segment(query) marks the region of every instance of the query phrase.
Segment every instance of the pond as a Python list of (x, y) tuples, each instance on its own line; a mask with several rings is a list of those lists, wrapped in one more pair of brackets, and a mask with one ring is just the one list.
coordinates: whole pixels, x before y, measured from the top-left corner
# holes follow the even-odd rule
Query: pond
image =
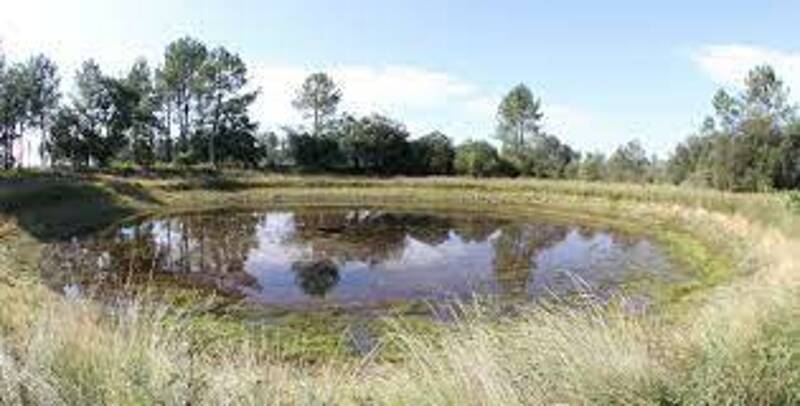
[(73, 295), (91, 291), (113, 292), (147, 285), (198, 288), (265, 306), (281, 308), (371, 307), (406, 301), (437, 301), (483, 294), (518, 300), (533, 300), (554, 295), (568, 295), (586, 289), (611, 294), (624, 286), (644, 280), (668, 280), (673, 266), (662, 250), (648, 238), (597, 228), (533, 218), (514, 219), (480, 213), (427, 212), (365, 208), (297, 208), (242, 212), (218, 211), (154, 218), (123, 226), (110, 232), (51, 246), (45, 255), (43, 269), (53, 287)]

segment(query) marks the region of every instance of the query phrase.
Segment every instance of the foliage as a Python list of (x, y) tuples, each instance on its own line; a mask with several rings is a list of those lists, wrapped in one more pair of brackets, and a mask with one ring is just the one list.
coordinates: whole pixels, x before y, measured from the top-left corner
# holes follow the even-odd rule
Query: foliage
[(457, 147), (455, 156), (454, 167), (457, 174), (475, 177), (482, 177), (501, 176), (507, 169), (507, 165), (503, 162), (494, 146), (484, 141), (469, 141)]
[(607, 177), (606, 170), (606, 157), (601, 153), (588, 153), (583, 158), (579, 165), (578, 176), (579, 179), (590, 181), (597, 181), (605, 179)]
[(412, 164), (409, 173), (420, 175), (450, 175), (454, 173), (455, 149), (450, 139), (445, 134), (435, 131), (411, 142), (410, 147), (411, 162)]
[(545, 134), (541, 134), (537, 139), (523, 149), (521, 154), (514, 155), (511, 159), (515, 162), (515, 165), (522, 174), (539, 178), (551, 178), (555, 179), (573, 177), (568, 173), (572, 164), (578, 161), (580, 155), (567, 145), (562, 143), (557, 137)]
[(736, 191), (759, 191), (800, 187), (800, 124), (786, 86), (770, 66), (756, 66), (744, 79), (744, 88), (735, 93), (720, 89), (712, 99), (713, 113), (698, 131), (676, 147), (667, 162), (649, 155), (639, 142), (631, 142), (616, 149), (607, 157), (597, 153), (583, 156), (556, 136), (543, 131), (542, 103), (524, 83), (513, 87), (498, 104), (496, 136), (502, 145), (499, 152), (488, 143), (467, 142), (458, 147), (438, 130), (415, 139), (402, 123), (380, 115), (360, 117), (338, 112), (343, 95), (333, 78), (323, 72), (313, 73), (302, 83), (292, 104), (312, 123), (309, 131), (297, 126), (279, 133), (261, 129), (249, 112), (261, 93), (247, 82), (248, 68), (241, 56), (223, 47), (210, 47), (196, 38), (184, 37), (167, 44), (162, 61), (152, 67), (143, 59), (137, 59), (125, 76), (108, 75), (95, 61), (87, 60), (76, 74), (76, 92), (64, 103), (61, 99), (58, 67), (44, 55), (36, 55), (22, 62), (11, 62), (0, 56), (0, 163), (5, 170), (17, 167), (15, 145), (35, 130), (44, 140), (42, 159), (59, 168), (103, 168), (115, 161), (130, 161), (142, 167), (166, 164), (309, 170), (371, 175), (411, 175), (530, 176), (535, 178), (601, 180), (638, 183), (663, 182)]
[(526, 149), (540, 134), (541, 121), (543, 117), (540, 100), (535, 99), (530, 89), (525, 84), (520, 84), (515, 87), (504, 97), (499, 106), (497, 116), (498, 121), (497, 132), (497, 138), (503, 143), (503, 153), (510, 155), (524, 155)]
[(332, 79), (325, 72), (319, 72), (311, 75), (305, 80), (298, 92), (296, 98), (292, 103), (294, 107), (302, 112), (304, 117), (312, 119), (312, 123), (313, 135), (317, 136), (321, 135), (331, 119), (335, 114), (338, 106), (342, 98), (342, 93)]
[(403, 125), (379, 114), (359, 119), (347, 118), (341, 126), (341, 137), (342, 153), (349, 168), (356, 172), (361, 173), (388, 175), (403, 173), (407, 168), (407, 158), (409, 154), (408, 133)]
[(302, 170), (318, 171), (333, 170), (341, 160), (341, 155), (338, 140), (329, 135), (325, 135), (317, 137), (307, 133), (288, 130), (287, 140), (288, 146), (288, 154), (292, 159), (295, 166)]
[(4, 169), (11, 169), (16, 163), (13, 154), (13, 142), (23, 136), (26, 127), (34, 127), (45, 133), (56, 108), (60, 98), (59, 85), (60, 81), (58, 75), (56, 65), (44, 55), (37, 55), (31, 58), (24, 63), (16, 63), (8, 66), (0, 53), (0, 161)]
[(706, 185), (724, 190), (751, 191), (794, 188), (800, 185), (800, 162), (797, 157), (800, 152), (800, 137), (795, 119), (796, 107), (788, 103), (788, 90), (770, 66), (758, 66), (749, 72), (744, 82), (745, 88), (737, 95), (731, 95), (724, 90), (719, 90), (712, 100), (714, 115), (706, 120), (699, 134), (692, 136), (677, 147), (668, 164), (668, 174), (673, 183), (690, 183)]
[(644, 149), (638, 141), (634, 140), (618, 148), (610, 157), (607, 163), (608, 176), (611, 180), (626, 182), (642, 182), (647, 180), (648, 169), (651, 165), (651, 161), (648, 158)]

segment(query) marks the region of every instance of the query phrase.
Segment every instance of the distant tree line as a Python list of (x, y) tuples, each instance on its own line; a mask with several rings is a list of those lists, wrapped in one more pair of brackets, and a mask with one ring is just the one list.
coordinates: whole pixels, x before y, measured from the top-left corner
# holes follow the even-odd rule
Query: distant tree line
[(239, 56), (224, 47), (211, 47), (188, 36), (169, 43), (159, 64), (153, 68), (143, 59), (137, 59), (124, 76), (107, 75), (94, 60), (86, 60), (75, 74), (75, 91), (66, 99), (60, 92), (61, 82), (56, 63), (41, 54), (22, 62), (8, 62), (0, 53), (0, 165), (7, 170), (18, 166), (13, 151), (15, 141), (35, 133), (43, 140), (40, 153), (56, 168), (105, 168), (120, 163), (139, 167), (207, 165), (214, 167), (222, 165), (270, 170), (377, 175), (461, 175), (479, 177), (518, 176), (557, 179), (581, 179), (589, 181), (666, 182), (740, 191), (796, 188), (800, 183), (800, 123), (796, 117), (796, 107), (788, 102), (788, 91), (771, 67), (761, 65), (748, 73), (743, 91), (733, 95), (722, 89), (713, 98), (714, 113), (698, 132), (681, 143), (666, 161), (649, 155), (637, 140), (618, 147), (610, 156), (599, 153), (580, 153), (543, 129), (542, 103), (523, 83), (511, 89), (498, 106), (495, 138), (499, 148), (489, 141), (469, 140), (456, 146), (448, 136), (438, 131), (414, 138), (402, 123), (380, 115), (357, 116), (339, 110), (344, 95), (331, 77), (321, 72), (312, 74), (302, 83), (292, 104), (309, 124), (264, 133), (250, 115), (250, 108), (261, 93), (247, 85), (247, 66)]

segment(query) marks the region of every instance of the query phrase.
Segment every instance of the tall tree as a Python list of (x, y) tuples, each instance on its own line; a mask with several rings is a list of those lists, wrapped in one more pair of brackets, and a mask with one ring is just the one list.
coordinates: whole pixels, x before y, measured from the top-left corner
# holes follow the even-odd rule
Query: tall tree
[(497, 137), (502, 141), (504, 153), (515, 155), (522, 155), (527, 147), (534, 138), (540, 135), (542, 115), (540, 100), (534, 97), (530, 89), (525, 84), (520, 84), (515, 87), (504, 97), (499, 106), (497, 116), (498, 120)]
[(83, 64), (76, 77), (78, 93), (74, 103), (74, 110), (79, 116), (77, 123), (81, 126), (79, 131), (83, 137), (88, 154), (95, 165), (106, 166), (126, 145), (128, 141), (127, 134), (133, 124), (135, 107), (138, 101), (136, 92), (132, 89), (122, 80), (105, 76), (97, 63), (92, 60), (88, 60)]
[(788, 90), (773, 68), (766, 66), (757, 66), (749, 72), (744, 81), (744, 88), (735, 95), (723, 90), (718, 91), (712, 100), (714, 114), (706, 120), (698, 133), (676, 148), (667, 166), (671, 180), (676, 183), (688, 183), (713, 186), (721, 189), (747, 191), (797, 187), (796, 179), (800, 179), (800, 170), (795, 164), (796, 144), (796, 106), (789, 103)]
[(222, 104), (217, 131), (217, 158), (233, 161), (252, 167), (256, 165), (261, 158), (258, 148), (258, 141), (256, 137), (257, 124), (251, 120), (248, 111), (249, 107), (255, 100), (259, 93), (251, 92), (233, 97)]
[(191, 114), (195, 105), (200, 101), (201, 73), (207, 58), (208, 52), (206, 46), (198, 40), (188, 37), (184, 37), (173, 42), (167, 46), (164, 63), (160, 73), (168, 99), (178, 117), (179, 136), (178, 145), (178, 150), (186, 154), (189, 144), (189, 138), (192, 131), (191, 124)]
[[(59, 91), (60, 79), (58, 75), (57, 66), (54, 62), (45, 56), (40, 54), (33, 57), (28, 60), (25, 65), (25, 72), (27, 76), (28, 90), (28, 114), (32, 125), (38, 128), (41, 132), (41, 142), (45, 143), (48, 128), (57, 109), (61, 95)], [(42, 148), (40, 152), (43, 158), (44, 149)]]
[(2, 164), (5, 169), (12, 169), (15, 164), (13, 149), (14, 141), (23, 135), (25, 126), (29, 119), (29, 110), (30, 91), (29, 78), (23, 65), (19, 64), (14, 64), (8, 67), (0, 67), (0, 145), (2, 145)]
[(201, 90), (203, 95), (205, 123), (210, 123), (205, 130), (207, 134), (207, 154), (210, 162), (216, 165), (216, 146), (226, 105), (238, 97), (242, 100), (240, 93), (247, 83), (247, 70), (246, 66), (239, 56), (230, 52), (222, 46), (211, 51), (202, 69), (201, 79)]
[(294, 107), (302, 112), (305, 118), (313, 119), (313, 135), (320, 136), (328, 120), (335, 115), (337, 109), (342, 97), (342, 93), (332, 79), (325, 73), (320, 72), (310, 75), (304, 82), (293, 102)]
[(788, 90), (773, 68), (767, 64), (756, 67), (750, 71), (745, 79), (745, 88), (741, 98), (741, 103), (744, 107), (744, 112), (749, 119), (767, 119), (775, 126), (787, 125), (794, 117), (794, 108), (788, 103)]
[(88, 166), (90, 158), (87, 144), (85, 136), (90, 130), (82, 120), (82, 117), (73, 107), (63, 106), (55, 113), (52, 125), (49, 130), (49, 136), (45, 145), (47, 151), (50, 158), (51, 165), (58, 165), (62, 163), (68, 163), (74, 168), (84, 166)]
[(145, 59), (140, 58), (134, 63), (125, 80), (125, 85), (130, 90), (132, 114), (129, 140), (131, 155), (134, 161), (138, 164), (147, 166), (155, 160), (156, 137), (162, 126), (158, 116), (158, 112), (160, 101), (156, 89), (153, 73)]

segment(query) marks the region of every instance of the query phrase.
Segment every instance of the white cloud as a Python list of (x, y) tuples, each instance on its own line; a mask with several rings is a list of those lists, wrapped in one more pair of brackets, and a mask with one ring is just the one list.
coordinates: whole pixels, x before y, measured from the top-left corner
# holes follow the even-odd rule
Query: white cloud
[[(253, 110), (255, 118), (267, 128), (298, 124), (302, 120), (291, 104), (297, 89), (308, 74), (319, 70), (328, 72), (344, 91), (342, 110), (357, 114), (382, 113), (405, 123), (414, 136), (436, 130), (441, 130), (459, 142), (468, 139), (488, 139), (494, 131), (496, 108), (505, 89), (494, 89), (485, 84), (466, 80), (450, 72), (409, 65), (334, 64), (307, 66), (268, 63), (248, 56), (246, 50), (240, 50), (251, 70), (251, 83), (263, 90)], [(12, 60), (20, 60), (40, 51), (54, 59), (59, 66), (65, 91), (71, 88), (73, 74), (85, 58), (95, 58), (107, 73), (122, 74), (138, 56), (144, 56), (155, 65), (160, 60), (166, 40), (188, 34), (203, 38), (206, 26), (190, 12), (191, 4), (145, 0), (141, 2), (111, 2), (100, 0), (83, 0), (76, 2), (37, 0), (8, 2), (0, 13), (0, 46)], [(605, 149), (594, 140), (607, 139), (613, 128), (600, 118), (576, 106), (564, 105), (545, 97), (546, 128), (581, 149)]]
[[(320, 70), (327, 72), (343, 91), (342, 110), (360, 115), (381, 113), (404, 122), (415, 136), (435, 130), (441, 130), (459, 142), (469, 139), (491, 139), (494, 132), (497, 106), (502, 96), (443, 72), (408, 66), (392, 66), (342, 65), (315, 69), (293, 66), (264, 66), (254, 67), (251, 77), (252, 84), (261, 88), (262, 94), (254, 110), (257, 117), (269, 128), (300, 123), (303, 119), (291, 104), (301, 83), (310, 73)], [(616, 131), (618, 127), (582, 109), (562, 104), (549, 104), (545, 100), (544, 107), (545, 118), (544, 128), (560, 137), (578, 149), (609, 152), (610, 146), (623, 142), (630, 133), (626, 131)]]
[(308, 75), (317, 70), (326, 71), (343, 91), (342, 110), (361, 115), (376, 113), (387, 115), (407, 123), (411, 131), (430, 131), (437, 128), (437, 124), (447, 128), (440, 129), (459, 131), (454, 136), (482, 136), (484, 133), (460, 134), (464, 123), (483, 122), (491, 123), (494, 113), (488, 109), (488, 103), (493, 99), (483, 95), (476, 86), (443, 72), (412, 66), (335, 65), (316, 69), (294, 66), (257, 65), (252, 69), (251, 82), (262, 90), (262, 96), (255, 109), (262, 122), (274, 126), (299, 123), (302, 117), (290, 106), (297, 90)]
[(740, 86), (748, 71), (757, 65), (768, 64), (772, 66), (783, 79), (790, 89), (795, 89), (794, 97), (800, 97), (800, 52), (789, 52), (754, 46), (730, 44), (728, 45), (714, 45), (704, 47), (695, 54), (693, 59), (710, 78), (718, 84), (726, 86)]
[(587, 110), (569, 104), (558, 104), (548, 105), (544, 104), (543, 111), (545, 115), (544, 122), (544, 129), (550, 133), (555, 134), (565, 142), (581, 151), (609, 153), (619, 145), (630, 140), (631, 135), (637, 133), (624, 124), (614, 123)]

